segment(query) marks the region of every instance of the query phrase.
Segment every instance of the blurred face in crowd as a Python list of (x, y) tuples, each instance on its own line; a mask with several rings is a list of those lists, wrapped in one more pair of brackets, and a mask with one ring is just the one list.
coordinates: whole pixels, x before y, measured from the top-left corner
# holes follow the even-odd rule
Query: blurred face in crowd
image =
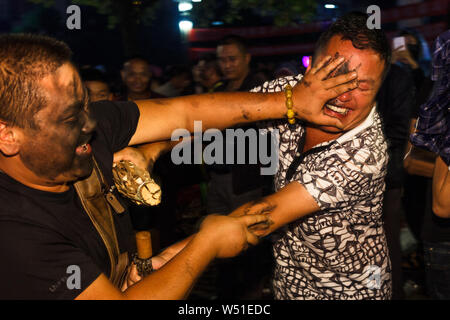
[(46, 106), (34, 115), (35, 128), (20, 129), (20, 144), (19, 157), (24, 166), (49, 185), (62, 184), (89, 175), (92, 170), (92, 150), (89, 143), (95, 128), (95, 122), (89, 115), (87, 92), (84, 88), (77, 72), (71, 64), (67, 63), (59, 67), (56, 72), (43, 78), (40, 82), (42, 93), (46, 100)]
[(420, 45), (415, 37), (411, 35), (405, 35), (405, 40), (406, 46), (411, 55), (411, 56), (414, 60), (418, 60), (420, 53)]
[(177, 90), (182, 91), (184, 90), (191, 85), (192, 81), (191, 75), (189, 73), (185, 72), (175, 76), (171, 79), (171, 82), (172, 84)]
[(85, 81), (84, 84), (85, 85), (89, 95), (89, 100), (92, 102), (104, 100), (111, 100), (112, 96), (109, 87), (106, 82), (100, 81)]
[(219, 45), (216, 50), (218, 62), (223, 75), (225, 79), (230, 81), (242, 79), (246, 77), (249, 71), (249, 64), (251, 59), (250, 54), (246, 54), (241, 51), (237, 45), (233, 44), (229, 44), (227, 45)]
[[(331, 38), (326, 48), (317, 57), (315, 64), (327, 56), (335, 57), (342, 56), (346, 57), (346, 62), (328, 76), (331, 77), (350, 72), (355, 70), (358, 75), (358, 87), (350, 91), (344, 93), (326, 103), (322, 111), (327, 115), (340, 119), (346, 130), (352, 129), (361, 123), (367, 117), (375, 103), (376, 95), (382, 83), (382, 74), (386, 64), (381, 59), (378, 53), (370, 49), (359, 50), (355, 48), (350, 40), (342, 40), (340, 34)], [(341, 131), (338, 128), (322, 126), (321, 129), (331, 133), (337, 133)]]
[(202, 59), (203, 60), (199, 60), (197, 64), (193, 66), (192, 70), (193, 80), (198, 83), (201, 82), (201, 75), (203, 71), (206, 61)]
[(140, 59), (133, 59), (125, 63), (123, 70), (121, 72), (122, 79), (128, 89), (129, 93), (140, 94), (144, 93), (149, 90), (150, 86), (150, 82), (152, 74), (151, 73), (149, 64), (145, 61)]
[(405, 36), (405, 41), (407, 45), (410, 44), (417, 44), (417, 41), (415, 37), (411, 35), (405, 35), (404, 38)]
[(202, 85), (208, 89), (212, 88), (221, 78), (220, 74), (218, 74), (217, 70), (214, 64), (214, 62), (209, 62), (204, 65), (203, 71), (201, 75), (201, 81)]

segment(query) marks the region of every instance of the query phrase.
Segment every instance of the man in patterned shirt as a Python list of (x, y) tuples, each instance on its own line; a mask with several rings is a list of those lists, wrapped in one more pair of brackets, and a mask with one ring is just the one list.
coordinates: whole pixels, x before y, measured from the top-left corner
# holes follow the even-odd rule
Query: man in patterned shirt
[[(263, 236), (279, 229), (273, 248), (276, 261), (273, 280), (275, 299), (389, 299), (391, 295), (390, 264), (382, 217), (382, 204), (387, 163), (386, 143), (379, 116), (375, 110), (376, 95), (389, 68), (391, 55), (389, 43), (381, 30), (366, 28), (367, 15), (352, 13), (337, 20), (319, 39), (312, 64), (306, 71), (304, 76), (280, 78), (256, 88), (253, 92), (273, 92), (282, 91), (288, 83), (298, 92), (309, 92), (298, 101), (293, 99), (294, 105), (305, 105), (310, 93), (317, 99), (323, 96), (324, 89), (329, 88), (344, 74), (354, 74), (358, 76), (355, 86), (343, 93), (334, 90), (334, 98), (323, 99), (322, 114), (340, 121), (341, 126), (324, 126), (305, 122), (289, 125), (286, 119), (271, 123), (267, 129), (275, 131), (279, 144), (279, 165), (275, 178), (276, 193), (259, 200), (243, 205), (230, 214), (235, 216), (263, 213), (271, 215), (272, 224), (268, 229), (253, 232)], [(156, 259), (168, 261), (184, 246), (185, 240), (161, 253)]]
[[(390, 58), (389, 44), (381, 30), (371, 30), (366, 27), (367, 16), (353, 12), (338, 20), (322, 34), (317, 44), (312, 66), (308, 67), (304, 76), (281, 78), (254, 89), (255, 92), (267, 92), (282, 91), (287, 84), (307, 87), (315, 84), (315, 78), (330, 77), (353, 70), (358, 74), (358, 87), (328, 101), (323, 108), (324, 114), (340, 119), (344, 125), (344, 129), (300, 123), (289, 125), (285, 119), (269, 124), (268, 130), (276, 129), (279, 145), (279, 166), (275, 178), (276, 193), (259, 201), (247, 204), (236, 210), (233, 215), (269, 212), (274, 223), (264, 235), (279, 228), (278, 237), (273, 246), (276, 263), (273, 282), (275, 298), (280, 299), (389, 299), (391, 295), (390, 263), (382, 219), (382, 204), (387, 161), (386, 144), (379, 115), (375, 110), (375, 98), (388, 69)], [(324, 74), (321, 62), (325, 57), (343, 57), (347, 60), (331, 74)]]

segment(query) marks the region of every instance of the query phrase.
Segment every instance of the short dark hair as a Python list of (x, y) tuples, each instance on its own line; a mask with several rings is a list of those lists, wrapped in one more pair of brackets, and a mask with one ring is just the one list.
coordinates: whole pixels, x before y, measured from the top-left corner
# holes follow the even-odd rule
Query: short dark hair
[(46, 105), (46, 100), (38, 84), (38, 80), (56, 71), (59, 67), (65, 63), (70, 62), (72, 52), (66, 44), (53, 38), (41, 35), (23, 34), (5, 34), (0, 36), (0, 119), (13, 126), (35, 128), (34, 115)]
[(89, 81), (94, 81), (106, 83), (108, 86), (108, 81), (107, 77), (104, 72), (101, 71), (95, 68), (81, 68), (79, 72), (81, 77), (82, 82)]
[(221, 39), (218, 43), (217, 48), (218, 46), (229, 45), (235, 45), (237, 46), (241, 53), (246, 54), (248, 53), (248, 48), (245, 39), (239, 36), (235, 35), (228, 35)]
[(321, 35), (316, 44), (313, 60), (316, 61), (317, 57), (327, 46), (331, 38), (337, 35), (340, 35), (342, 40), (350, 40), (355, 48), (363, 50), (364, 49), (371, 49), (377, 53), (385, 64), (382, 77), (384, 79), (390, 67), (391, 53), (391, 48), (384, 32), (380, 29), (369, 29), (367, 26), (368, 15), (361, 12), (351, 12), (338, 19), (325, 31)]

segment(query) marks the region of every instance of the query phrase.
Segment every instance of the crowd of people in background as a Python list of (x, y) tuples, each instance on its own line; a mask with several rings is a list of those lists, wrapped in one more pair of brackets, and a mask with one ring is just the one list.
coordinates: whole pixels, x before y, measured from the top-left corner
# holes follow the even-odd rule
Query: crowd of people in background
[[(436, 217), (432, 209), (432, 179), (436, 154), (412, 146), (408, 138), (414, 130), (420, 107), (426, 102), (433, 89), (433, 82), (431, 78), (431, 56), (426, 42), (417, 31), (406, 29), (397, 34), (406, 38), (406, 47), (394, 50), (390, 69), (378, 94), (377, 107), (382, 119), (388, 144), (389, 161), (383, 207), (384, 220), (392, 266), (393, 299), (406, 299), (412, 293), (403, 291), (406, 283), (414, 283), (422, 295), (429, 298), (450, 299), (450, 219)], [(151, 57), (132, 57), (124, 61), (122, 70), (109, 70), (108, 74), (116, 74), (116, 78), (108, 78), (100, 67), (80, 66), (80, 73), (91, 101), (106, 100), (121, 101), (173, 97), (201, 93), (247, 91), (259, 86), (269, 79), (304, 73), (305, 67), (297, 60), (282, 61), (275, 59), (261, 67), (246, 46), (245, 39), (235, 36), (228, 36), (217, 44), (216, 53), (202, 56), (190, 65), (171, 65), (161, 69), (151, 64)], [(153, 174), (161, 178), (163, 194), (163, 204), (154, 208), (134, 208), (131, 212), (135, 230), (153, 229), (155, 249), (162, 248), (190, 233), (199, 217), (212, 213), (228, 214), (243, 204), (274, 192), (270, 177), (259, 176), (259, 165), (172, 165), (169, 154), (160, 158), (155, 165)], [(272, 266), (270, 250), (264, 243), (240, 256), (229, 260), (213, 263), (193, 291), (193, 297), (206, 298), (227, 298), (256, 299), (271, 298), (270, 287), (268, 283)], [(413, 250), (405, 251), (400, 242), (406, 227), (417, 243)], [(215, 285), (210, 288), (201, 286), (212, 281)]]

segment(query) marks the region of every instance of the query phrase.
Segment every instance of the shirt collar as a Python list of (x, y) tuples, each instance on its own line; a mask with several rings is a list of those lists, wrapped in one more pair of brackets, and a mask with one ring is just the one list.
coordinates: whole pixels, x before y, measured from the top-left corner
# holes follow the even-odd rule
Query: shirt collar
[[(369, 114), (361, 124), (345, 133), (338, 138), (333, 140), (326, 141), (314, 146), (314, 148), (320, 147), (333, 144), (333, 143), (337, 142), (341, 144), (350, 140), (351, 140), (358, 134), (367, 128), (374, 124), (375, 120), (376, 110), (376, 103), (375, 103), (372, 108)], [(302, 131), (304, 135), (306, 131)]]
[(366, 118), (361, 124), (347, 132), (342, 135), (338, 138), (335, 140), (340, 144), (345, 142), (351, 140), (358, 134), (369, 127), (374, 124), (375, 120), (376, 110), (376, 103), (375, 103), (372, 108), (369, 114)]

